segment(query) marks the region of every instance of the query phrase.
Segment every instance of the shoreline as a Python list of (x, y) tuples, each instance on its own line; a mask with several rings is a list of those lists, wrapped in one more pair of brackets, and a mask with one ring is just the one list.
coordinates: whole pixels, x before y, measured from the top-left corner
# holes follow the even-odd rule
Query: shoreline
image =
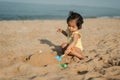
[[(66, 19), (32, 19), (34, 20), (30, 19), (26, 19), (28, 20), (0, 20), (0, 22), (9, 21), (19, 21), (17, 22), (22, 21), (66, 21)], [(113, 17), (115, 18), (109, 17), (110, 18), (106, 17), (99, 17), (95, 18), (84, 18), (84, 20), (91, 19), (118, 19), (119, 21), (120, 17), (117, 17), (119, 18)]]

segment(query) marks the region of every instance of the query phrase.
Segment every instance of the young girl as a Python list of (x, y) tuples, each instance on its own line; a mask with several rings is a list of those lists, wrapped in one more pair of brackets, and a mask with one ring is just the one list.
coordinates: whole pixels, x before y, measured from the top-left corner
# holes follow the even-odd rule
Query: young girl
[(81, 41), (81, 35), (78, 30), (82, 28), (83, 20), (82, 16), (79, 14), (75, 12), (72, 12), (72, 10), (69, 14), (68, 19), (67, 17), (67, 22), (68, 26), (67, 31), (65, 31), (60, 28), (59, 27), (57, 31), (63, 33), (67, 38), (68, 36), (68, 40), (67, 43), (63, 43), (61, 46), (64, 53), (63, 57), (64, 56), (65, 56), (69, 54), (73, 55), (79, 58), (79, 59), (83, 59), (82, 53), (83, 49)]

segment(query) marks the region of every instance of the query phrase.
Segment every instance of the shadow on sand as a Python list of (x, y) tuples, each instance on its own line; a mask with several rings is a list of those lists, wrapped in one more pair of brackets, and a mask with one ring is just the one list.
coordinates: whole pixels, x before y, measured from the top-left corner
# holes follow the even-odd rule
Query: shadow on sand
[(46, 39), (38, 39), (40, 42), (40, 44), (46, 44), (50, 46), (50, 47), (54, 47), (52, 49), (52, 51), (56, 51), (57, 53), (57, 55), (62, 55), (62, 51), (60, 46), (58, 45), (56, 45), (50, 41)]

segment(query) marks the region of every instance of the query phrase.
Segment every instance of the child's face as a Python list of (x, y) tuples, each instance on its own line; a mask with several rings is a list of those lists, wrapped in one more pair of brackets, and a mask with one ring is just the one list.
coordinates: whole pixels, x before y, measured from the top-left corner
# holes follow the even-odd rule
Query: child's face
[(76, 20), (70, 20), (68, 23), (68, 30), (69, 28), (70, 32), (74, 32), (74, 31), (78, 30), (78, 28), (76, 24)]

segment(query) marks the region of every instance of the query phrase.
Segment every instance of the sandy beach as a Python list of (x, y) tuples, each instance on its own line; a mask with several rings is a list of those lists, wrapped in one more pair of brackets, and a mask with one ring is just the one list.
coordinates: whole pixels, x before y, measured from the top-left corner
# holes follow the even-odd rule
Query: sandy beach
[[(0, 21), (0, 80), (120, 80), (120, 19), (118, 18), (92, 18), (90, 19), (85, 19), (84, 22), (83, 26), (80, 32), (82, 35), (82, 41), (84, 49), (85, 49), (83, 53), (84, 56), (88, 56), (89, 61), (81, 60), (79, 61), (76, 57), (72, 58), (69, 56), (65, 57), (61, 63), (57, 61), (56, 56), (61, 53), (60, 47), (59, 47), (62, 43), (66, 41), (66, 37), (61, 34), (56, 32), (56, 31), (58, 27), (62, 27), (64, 29), (68, 28), (65, 20), (32, 20), (10, 21)], [(68, 67), (67, 68), (63, 68), (59, 65), (62, 63), (68, 63)]]

